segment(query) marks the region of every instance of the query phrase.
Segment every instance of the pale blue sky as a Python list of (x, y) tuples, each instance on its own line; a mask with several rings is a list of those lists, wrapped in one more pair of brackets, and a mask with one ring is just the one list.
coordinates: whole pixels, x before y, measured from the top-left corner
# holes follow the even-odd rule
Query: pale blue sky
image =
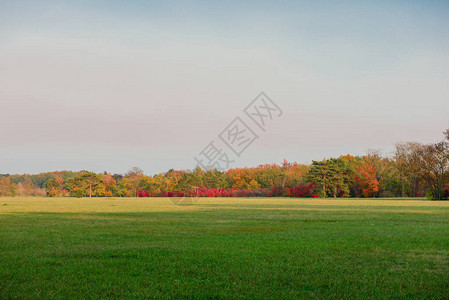
[(190, 169), (194, 167), (194, 157), (237, 116), (243, 116), (243, 108), (261, 91), (265, 91), (284, 111), (284, 115), (273, 123), (236, 161), (235, 166), (253, 166), (261, 163), (280, 162), (284, 159), (306, 163), (316, 159), (350, 153), (363, 154), (370, 149), (381, 149), (386, 155), (392, 151), (396, 142), (409, 141), (431, 142), (442, 138), (442, 131), (449, 127), (449, 3), (445, 1), (342, 1), (283, 1), (231, 1), (223, 2), (199, 1), (89, 1), (0, 1), (0, 173), (32, 173), (62, 169), (122, 172), (137, 165), (149, 174), (175, 169)]

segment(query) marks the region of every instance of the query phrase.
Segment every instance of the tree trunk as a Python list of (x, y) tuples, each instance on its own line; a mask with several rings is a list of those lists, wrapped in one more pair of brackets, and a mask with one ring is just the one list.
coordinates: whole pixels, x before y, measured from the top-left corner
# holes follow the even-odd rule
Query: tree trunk
[(89, 183), (90, 188), (89, 193), (89, 198), (93, 197), (92, 196), (92, 182)]
[(326, 177), (324, 174), (323, 179), (324, 179), (323, 182), (323, 198), (326, 198), (327, 194), (326, 196), (326, 185), (325, 180), (326, 182)]
[(402, 195), (402, 198), (406, 197), (405, 196), (405, 192), (404, 181), (402, 177), (401, 178)]

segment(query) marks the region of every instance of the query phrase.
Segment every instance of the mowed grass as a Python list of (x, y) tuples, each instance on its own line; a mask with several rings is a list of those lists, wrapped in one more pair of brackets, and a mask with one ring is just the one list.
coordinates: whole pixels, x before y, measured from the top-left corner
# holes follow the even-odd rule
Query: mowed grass
[(350, 199), (217, 198), (200, 199), (194, 205), (176, 205), (166, 198), (104, 198), (96, 199), (52, 198), (0, 198), (0, 298), (133, 298), (151, 297), (156, 298), (348, 298), (449, 298), (449, 202), (433, 202), (424, 200), (392, 199), (372, 200)]

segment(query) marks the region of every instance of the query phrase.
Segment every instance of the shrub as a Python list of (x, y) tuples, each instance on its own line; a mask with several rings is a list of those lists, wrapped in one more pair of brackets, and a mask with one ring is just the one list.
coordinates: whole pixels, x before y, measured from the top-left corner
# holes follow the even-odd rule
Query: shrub
[(291, 188), (274, 187), (271, 189), (264, 189), (260, 188), (255, 190), (249, 189), (237, 189), (209, 188), (203, 187), (190, 190), (178, 191), (163, 191), (157, 194), (151, 194), (146, 191), (138, 191), (137, 197), (275, 197), (279, 196), (296, 197), (304, 198), (311, 197), (315, 198), (319, 196), (315, 194), (314, 195), (315, 185), (312, 183), (308, 185), (301, 185)]
[(439, 199), (442, 200), (448, 199), (449, 193), (449, 189), (444, 189), (446, 190), (440, 189), (439, 191), (435, 190), (429, 190), (426, 194), (427, 199), (430, 200), (436, 200), (438, 197), (437, 198), (437, 193), (441, 194), (438, 196), (440, 196)]
[(286, 188), (285, 191), (285, 195), (288, 197), (307, 198), (311, 197), (316, 198), (319, 196), (315, 194), (314, 195), (315, 187), (314, 183), (310, 183), (309, 185), (300, 185), (296, 187), (290, 188)]
[(256, 190), (246, 189), (228, 189), (218, 188), (220, 189), (203, 187), (199, 188), (190, 190), (178, 191), (164, 191), (159, 193), (155, 195), (149, 193), (145, 191), (139, 191), (138, 194), (139, 197), (150, 197), (148, 196), (157, 197), (268, 197), (273, 196), (272, 191), (268, 189), (264, 189), (260, 188)]
[(449, 187), (448, 187), (444, 189), (444, 193), (443, 198), (445, 199), (449, 199)]
[(138, 197), (149, 197), (149, 193), (146, 191), (139, 190), (137, 194)]
[(284, 188), (282, 187), (273, 187), (271, 190), (271, 196), (276, 197), (283, 196), (285, 192)]

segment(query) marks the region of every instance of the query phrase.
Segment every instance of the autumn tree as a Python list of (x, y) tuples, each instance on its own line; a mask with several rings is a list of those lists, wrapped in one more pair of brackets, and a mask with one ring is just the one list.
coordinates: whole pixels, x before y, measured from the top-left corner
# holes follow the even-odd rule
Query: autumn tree
[(103, 194), (107, 197), (109, 197), (113, 196), (113, 193), (116, 186), (116, 181), (112, 175), (108, 173), (104, 172), (107, 173), (102, 175), (105, 189), (105, 193)]
[(67, 179), (64, 183), (63, 188), (69, 191), (70, 195), (77, 197), (82, 197), (88, 194), (90, 198), (94, 195), (101, 196), (105, 196), (100, 192), (104, 190), (104, 181), (101, 174), (97, 174), (92, 172), (82, 171), (78, 176)]
[(45, 185), (47, 194), (47, 196), (52, 197), (56, 197), (59, 195), (59, 191), (61, 187), (61, 185), (57, 180), (53, 179), (52, 179), (48, 181), (47, 181)]
[(264, 165), (259, 165), (254, 171), (254, 176), (248, 178), (248, 185), (251, 180), (255, 179), (259, 183), (262, 188), (269, 188), (278, 187), (283, 190), (285, 188), (285, 184), (287, 179), (287, 177), (284, 171), (287, 167), (283, 168), (276, 164), (266, 164)]
[(98, 188), (103, 182), (103, 178), (98, 174), (91, 172), (86, 172), (85, 174), (81, 175), (80, 179), (80, 183), (88, 188), (89, 194), (89, 198), (93, 197), (92, 196), (92, 192), (93, 190)]
[(255, 179), (251, 180), (248, 186), (248, 189), (253, 190), (257, 190), (261, 188), (260, 184), (255, 180), (253, 180)]
[(137, 197), (138, 192), (142, 182), (141, 183), (143, 176), (144, 178), (143, 170), (137, 167), (134, 167), (128, 171), (125, 175), (125, 178), (121, 181), (125, 181), (126, 185), (127, 188), (132, 191), (132, 195), (136, 197)]
[(296, 162), (292, 163), (287, 162), (285, 159), (282, 165), (283, 173), (285, 177), (285, 186), (294, 187), (305, 183), (305, 176), (309, 171), (311, 166), (303, 164), (300, 164)]
[(225, 188), (225, 189), (230, 187), (230, 181), (224, 172), (217, 170), (209, 170), (204, 173), (203, 178), (203, 182), (205, 187), (210, 188)]
[(365, 198), (372, 197), (379, 191), (379, 183), (376, 177), (376, 168), (373, 163), (362, 159), (358, 165), (355, 172), (355, 182), (357, 187), (362, 193)]
[(11, 181), (9, 177), (0, 177), (0, 196), (8, 196), (10, 193), (10, 187)]
[(169, 182), (168, 181), (169, 189), (172, 190), (178, 190), (180, 189), (178, 185), (179, 185), (180, 179), (181, 181), (184, 176), (185, 172), (181, 170), (177, 170), (171, 169), (164, 175), (168, 180)]
[(10, 186), (10, 193), (11, 197), (15, 197), (17, 196), (18, 184), (14, 183), (13, 182)]
[(39, 190), (39, 188), (34, 185), (29, 177), (30, 176), (24, 176), (24, 181), (19, 183), (18, 184), (19, 189), (18, 190), (18, 195), (21, 196), (36, 196), (39, 194), (37, 190)]
[(194, 189), (199, 188), (205, 186), (204, 179), (205, 171), (203, 170), (198, 166), (195, 169), (185, 173), (181, 185), (183, 189)]
[(229, 177), (232, 184), (232, 188), (235, 189), (248, 189), (249, 185), (249, 183), (252, 179), (248, 170), (244, 168), (234, 168), (236, 169), (232, 169), (228, 170), (227, 174)]

